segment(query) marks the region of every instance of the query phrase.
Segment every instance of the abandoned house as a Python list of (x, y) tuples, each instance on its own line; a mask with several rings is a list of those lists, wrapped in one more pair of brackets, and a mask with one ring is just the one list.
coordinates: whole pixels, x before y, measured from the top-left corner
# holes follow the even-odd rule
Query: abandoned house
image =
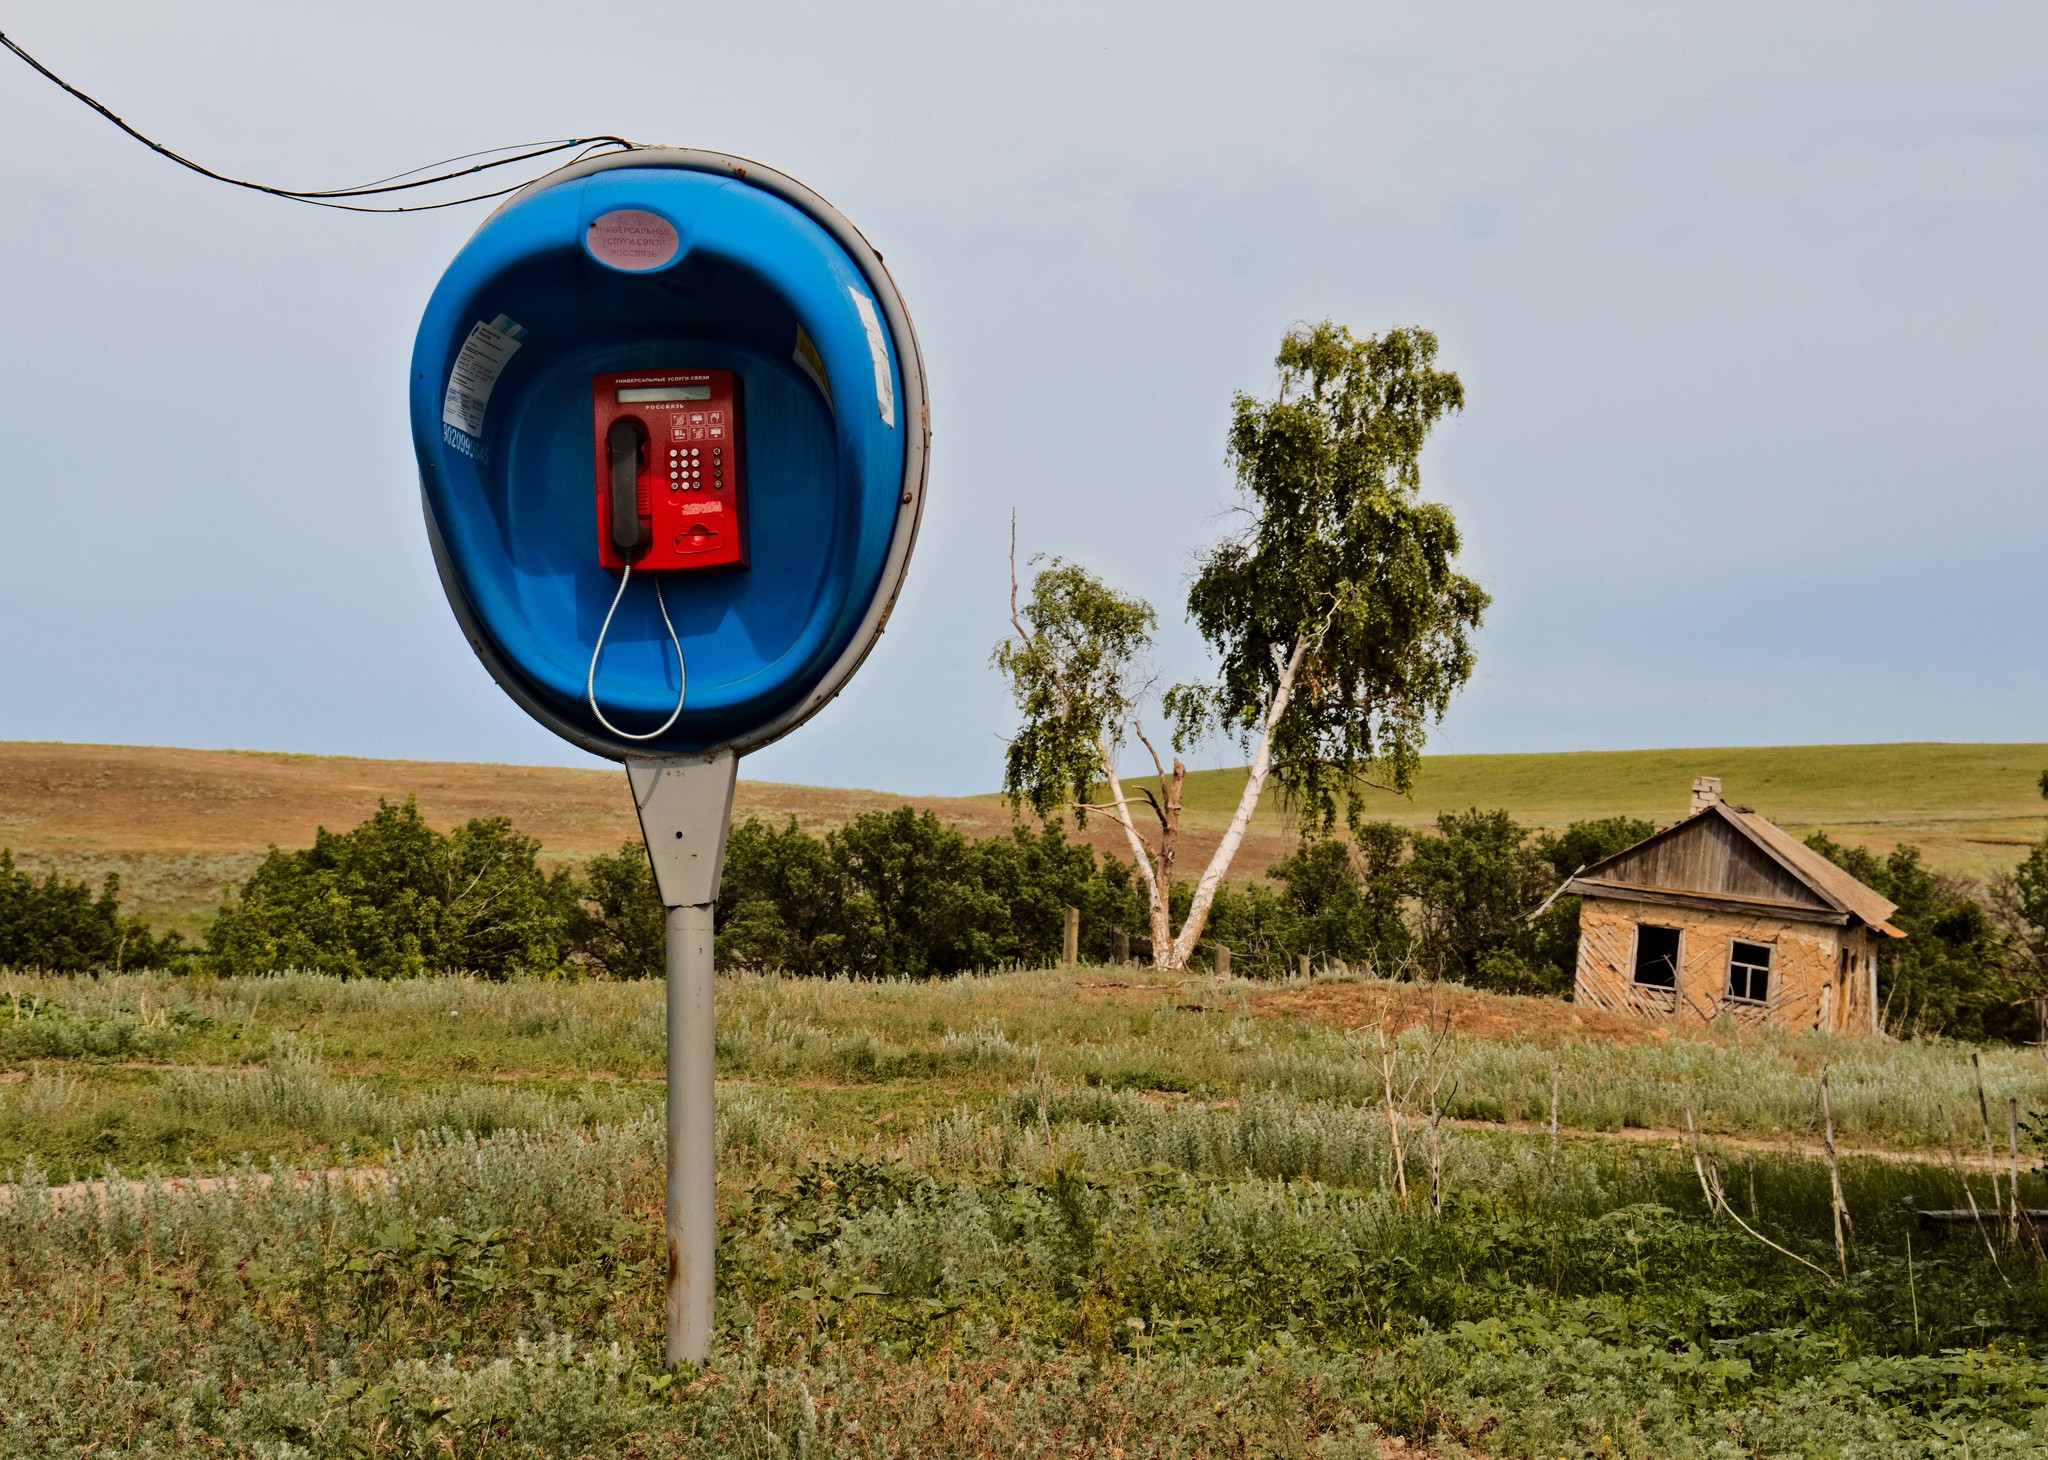
[(1877, 958), (1882, 939), (1904, 936), (1887, 921), (1896, 906), (1752, 810), (1726, 805), (1716, 776), (1695, 779), (1688, 818), (1574, 875), (1559, 892), (1582, 898), (1574, 1001), (1679, 1026), (1700, 1026), (1722, 1017), (1792, 1029), (1863, 1033), (1878, 1029)]

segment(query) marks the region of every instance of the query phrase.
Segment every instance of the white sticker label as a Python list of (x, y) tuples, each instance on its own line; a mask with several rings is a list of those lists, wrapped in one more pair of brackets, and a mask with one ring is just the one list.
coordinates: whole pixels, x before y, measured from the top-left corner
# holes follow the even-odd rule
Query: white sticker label
[(893, 427), (895, 423), (895, 408), (892, 376), (887, 348), (880, 321), (873, 301), (858, 290), (849, 287), (849, 291), (866, 332), (874, 370), (879, 413), (884, 424)]
[(603, 214), (589, 225), (587, 244), (591, 254), (602, 262), (625, 271), (642, 272), (666, 266), (679, 252), (679, 235), (674, 225), (658, 214), (638, 209), (618, 209)]
[(481, 439), (486, 408), (495, 384), (512, 355), (517, 351), (527, 330), (502, 314), (489, 323), (476, 323), (457, 355), (444, 395), (443, 424)]

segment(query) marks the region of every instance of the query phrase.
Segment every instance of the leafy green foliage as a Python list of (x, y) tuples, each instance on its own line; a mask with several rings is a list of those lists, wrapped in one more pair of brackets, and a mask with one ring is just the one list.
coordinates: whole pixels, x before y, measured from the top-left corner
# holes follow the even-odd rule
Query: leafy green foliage
[(1443, 976), (1510, 993), (1561, 993), (1570, 990), (1576, 966), (1580, 900), (1560, 897), (1532, 921), (1530, 915), (1577, 870), (1646, 838), (1655, 829), (1648, 823), (1624, 816), (1575, 823), (1561, 833), (1531, 834), (1504, 811), (1473, 811), (1440, 815), (1436, 838), (1418, 837), (1408, 871), (1418, 911), (1422, 957)]
[[(2035, 844), (2017, 867), (1992, 881), (1992, 903), (2007, 939), (2007, 967), (2015, 997), (2035, 1001), (2048, 1001), (2048, 837)], [(2048, 1038), (2048, 1027), (2035, 1030), (2035, 1038)]]
[(186, 954), (177, 934), (156, 938), (142, 919), (122, 914), (119, 898), (120, 878), (107, 873), (96, 895), (87, 882), (65, 878), (53, 870), (39, 879), (16, 867), (11, 851), (0, 848), (0, 967), (35, 968), (56, 972), (176, 966)]
[(1448, 978), (1521, 993), (1540, 982), (1530, 957), (1531, 939), (1525, 919), (1552, 889), (1548, 860), (1530, 854), (1527, 832), (1504, 811), (1473, 811), (1440, 815), (1437, 836), (1416, 838), (1408, 870), (1417, 903), (1421, 947), (1426, 957)]
[(627, 841), (613, 854), (596, 856), (586, 862), (567, 912), (566, 940), (572, 961), (589, 972), (616, 979), (660, 977), (665, 971), (666, 929), (665, 917), (643, 841)]
[(1015, 802), (1049, 818), (1072, 806), (1078, 819), (1085, 820), (1090, 787), (1102, 778), (1109, 753), (1122, 738), (1142, 690), (1142, 660), (1150, 648), (1157, 613), (1144, 600), (1117, 592), (1080, 566), (1056, 558), (1034, 575), (1029, 598), (1020, 611), (1020, 637), (999, 643), (990, 660), (1007, 679), (1022, 721), (1005, 754), (1004, 791)]
[(751, 818), (732, 830), (718, 911), (718, 956), (729, 966), (774, 969), (796, 974), (926, 978), (1011, 963), (1048, 961), (1058, 954), (1066, 906), (1079, 907), (1089, 956), (1106, 957), (1113, 927), (1130, 925), (1141, 915), (1128, 866), (1067, 841), (1057, 826), (981, 840), (969, 839), (931, 814), (905, 809), (863, 815), (817, 839), (791, 824), (775, 830)]
[[(494, 979), (575, 970), (612, 978), (660, 977), (664, 969), (665, 919), (645, 850), (637, 841), (588, 862), (579, 877), (540, 870), (537, 844), (500, 820), (475, 820), (445, 835), (427, 826), (411, 801), (381, 809), (349, 833), (319, 832), (312, 849), (272, 852), (213, 920), (204, 965), (218, 974), (252, 974), (292, 968), (347, 977), (407, 977), (426, 972), (467, 972)], [(1113, 928), (1134, 926), (1141, 914), (1128, 866), (1067, 841), (1057, 826), (973, 841), (926, 812), (864, 813), (822, 837), (749, 819), (731, 831), (715, 926), (722, 963), (805, 975), (923, 978), (1018, 962), (1045, 962), (1058, 953), (1065, 907), (1081, 908), (1087, 954), (1107, 957)]]
[(1355, 839), (1306, 838), (1294, 854), (1272, 866), (1265, 881), (1220, 887), (1207, 929), (1210, 940), (1231, 948), (1234, 973), (1272, 977), (1294, 973), (1299, 957), (1392, 973), (1408, 959), (1414, 941), (1402, 909), (1408, 886), (1404, 861), (1410, 839), (1405, 831), (1386, 822), (1361, 825)]
[[(1226, 917), (1263, 950), (1270, 911), (1259, 891), (1225, 892), (1223, 880), (1269, 769), (1314, 831), (1331, 832), (1340, 804), (1354, 833), (1363, 826), (1357, 793), (1377, 768), (1401, 791), (1412, 785), (1425, 735), (1472, 672), (1471, 637), (1489, 600), (1476, 583), (1452, 570), (1461, 542), (1448, 508), (1421, 500), (1420, 453), (1431, 428), (1464, 403), (1462, 383), (1434, 365), (1438, 341), (1428, 330), (1398, 329), (1362, 340), (1328, 320), (1282, 339), (1276, 399), (1234, 398), (1229, 456), (1246, 508), (1246, 526), (1204, 554), (1188, 594), (1188, 617), (1217, 656), (1216, 679), (1168, 689), (1161, 702), (1179, 752), (1218, 732), (1258, 745), (1235, 819), (1188, 896), (1174, 890), (1185, 765), (1175, 758), (1170, 773), (1134, 718), (1156, 615), (1143, 601), (1120, 594), (1083, 569), (1057, 559), (1034, 577), (1029, 603), (1011, 611), (1016, 637), (997, 646), (992, 661), (1008, 680), (1022, 723), (1006, 754), (1005, 794), (1045, 815), (1070, 805), (1083, 817), (1090, 785), (1109, 783), (1119, 819), (1138, 847), (1153, 957), (1160, 967), (1183, 967), (1213, 914)], [(1135, 825), (1121, 787), (1117, 753), (1131, 733), (1143, 739), (1159, 770), (1145, 832)]]
[(273, 849), (236, 895), (224, 904), (208, 930), (204, 965), (216, 973), (251, 973), (294, 967), (347, 977), (400, 978), (427, 971), (466, 971), (493, 978), (555, 971), (560, 966), (569, 874), (545, 874), (537, 865), (538, 842), (513, 830), (505, 818), (475, 818), (446, 835), (425, 824), (412, 797), (397, 806), (380, 802), (377, 813), (347, 833), (318, 830), (313, 847), (298, 852)]
[(1888, 1029), (1974, 1039), (2009, 1037), (2031, 1029), (2031, 1011), (2023, 1017), (2016, 1005), (2015, 990), (2004, 969), (2005, 953), (1999, 929), (1967, 880), (1928, 870), (1918, 848), (1902, 844), (1885, 856), (1835, 842), (1822, 831), (1808, 836), (1806, 844), (1899, 906), (1891, 921), (1908, 935), (1904, 940), (1886, 942), (1878, 956), (1879, 1002)]
[(718, 949), (724, 963), (776, 970), (799, 976), (820, 976), (846, 971), (854, 954), (846, 945), (848, 934), (843, 881), (825, 840), (801, 831), (793, 817), (779, 830), (751, 817), (731, 830), (716, 913)]
[(1414, 836), (1392, 823), (1364, 823), (1352, 839), (1311, 838), (1267, 874), (1281, 891), (1259, 882), (1220, 889), (1209, 928), (1210, 941), (1230, 946), (1236, 971), (1269, 976), (1292, 972), (1299, 955), (1395, 974), (1415, 966), (1432, 975), (1504, 992), (1557, 993), (1569, 990), (1577, 963), (1578, 898), (1557, 898), (1533, 921), (1529, 915), (1575, 871), (1650, 836), (1652, 825), (1625, 816), (1575, 823), (1562, 832), (1530, 833), (1504, 811), (1474, 811), (1441, 815), (1436, 836)]
[(1263, 725), (1290, 662), (1299, 661), (1289, 703), (1272, 734), (1273, 774), (1311, 826), (1328, 831), (1342, 806), (1356, 820), (1356, 800), (1346, 795), (1374, 767), (1398, 790), (1411, 786), (1426, 731), (1473, 672), (1471, 636), (1490, 600), (1478, 584), (1453, 570), (1461, 539), (1449, 509), (1421, 499), (1420, 454), (1433, 426), (1465, 403), (1459, 377), (1436, 367), (1437, 337), (1425, 329), (1398, 328), (1362, 339), (1328, 320), (1289, 332), (1278, 353), (1279, 389), (1270, 402), (1241, 394), (1234, 399), (1228, 452), (1246, 503), (1247, 525), (1203, 557), (1188, 596), (1189, 617), (1220, 658), (1215, 683), (1173, 691), (1168, 702), (1183, 744), (1216, 729), (1250, 737)]
[[(1546, 898), (1579, 871), (1648, 838), (1656, 831), (1653, 823), (1624, 815), (1574, 822), (1561, 833), (1542, 832), (1535, 838), (1530, 851), (1543, 866)], [(1577, 964), (1581, 898), (1560, 896), (1530, 924), (1529, 964), (1537, 971), (1534, 982), (1546, 991), (1561, 993), (1571, 990)]]
[(1308, 841), (1293, 855), (1274, 866), (1268, 876), (1284, 885), (1286, 904), (1302, 922), (1310, 951), (1361, 964), (1397, 965), (1408, 953), (1411, 937), (1400, 906), (1405, 886), (1403, 861), (1407, 840), (1401, 829), (1385, 822), (1359, 825), (1348, 844), (1322, 839)]

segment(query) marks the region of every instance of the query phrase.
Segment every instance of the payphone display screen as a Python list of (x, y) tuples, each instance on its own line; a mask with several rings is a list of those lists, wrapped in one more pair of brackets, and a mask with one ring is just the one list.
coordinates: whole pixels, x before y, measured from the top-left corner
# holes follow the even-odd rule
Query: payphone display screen
[(707, 384), (645, 387), (622, 387), (616, 390), (616, 400), (622, 404), (710, 400), (712, 396), (711, 386)]

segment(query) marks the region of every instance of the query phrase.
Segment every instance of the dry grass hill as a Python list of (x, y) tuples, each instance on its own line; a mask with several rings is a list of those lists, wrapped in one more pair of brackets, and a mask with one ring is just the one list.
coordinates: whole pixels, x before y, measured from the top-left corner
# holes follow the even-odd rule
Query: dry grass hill
[[(306, 845), (317, 826), (353, 826), (384, 800), (415, 796), (428, 820), (445, 828), (475, 815), (502, 815), (541, 840), (553, 860), (578, 860), (616, 847), (636, 833), (622, 775), (610, 770), (308, 756), (266, 752), (0, 742), (0, 840), (24, 865), (92, 876), (118, 870), (136, 908), (163, 925), (196, 930), (226, 885), (243, 877), (268, 845)], [(1721, 773), (1730, 798), (1751, 804), (1797, 832), (1817, 827), (1882, 850), (1901, 840), (1921, 844), (1942, 867), (1979, 875), (2012, 862), (2048, 825), (2035, 782), (2048, 764), (2048, 745), (1918, 744), (1429, 757), (1413, 798), (1375, 797), (1372, 815), (1426, 827), (1441, 809), (1505, 807), (1531, 825), (1556, 826), (1584, 817), (1627, 813), (1666, 823), (1681, 813), (1692, 774)], [(1011, 824), (1008, 810), (996, 797), (934, 798), (741, 780), (737, 812), (825, 829), (865, 811), (915, 804), (976, 835), (998, 834)], [(1200, 866), (1243, 783), (1241, 770), (1193, 775), (1187, 796), (1191, 833), (1182, 866)], [(1288, 851), (1295, 836), (1270, 795), (1238, 866), (1254, 874)], [(1087, 835), (1098, 848), (1116, 849), (1121, 835), (1097, 817)]]

